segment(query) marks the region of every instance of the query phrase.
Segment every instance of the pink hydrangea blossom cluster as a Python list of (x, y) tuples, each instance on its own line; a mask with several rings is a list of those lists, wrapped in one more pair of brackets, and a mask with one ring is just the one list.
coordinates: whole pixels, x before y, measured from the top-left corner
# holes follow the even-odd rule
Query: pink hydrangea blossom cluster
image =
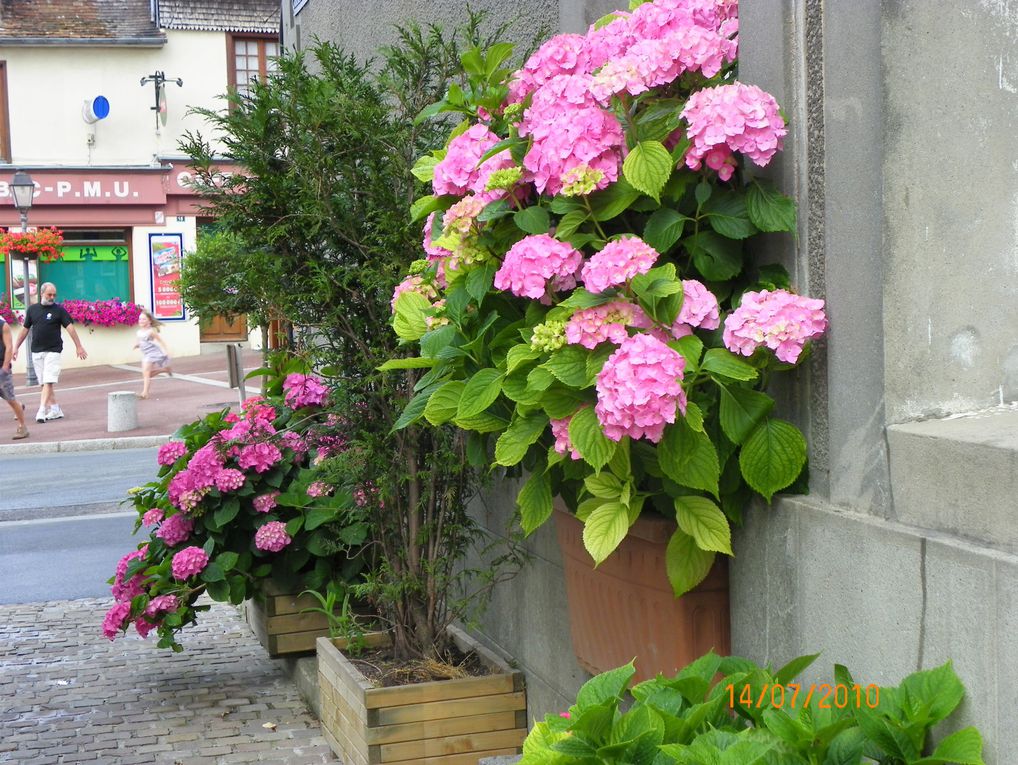
[(485, 192), (488, 177), (495, 171), (515, 165), (507, 149), (480, 163), (481, 157), (501, 139), (482, 123), (471, 126), (468, 130), (452, 139), (448, 146), (446, 156), (435, 165), (432, 182), (435, 195), (453, 195), (462, 196), (469, 192), (473, 192), (491, 201), (501, 196), (502, 192)]
[(322, 383), (320, 379), (312, 375), (296, 374), (289, 374), (283, 382), (284, 397), (287, 405), (294, 409), (310, 406), (326, 406), (328, 398), (328, 388)]
[(194, 521), (182, 513), (178, 513), (171, 516), (164, 521), (156, 532), (156, 536), (163, 540), (167, 546), (172, 547), (179, 545), (189, 538), (194, 528)]
[(276, 445), (268, 442), (260, 442), (243, 446), (238, 457), (238, 465), (245, 469), (252, 469), (258, 473), (264, 473), (268, 471), (282, 459), (282, 453)]
[(568, 430), (572, 417), (558, 419), (550, 419), (552, 434), (555, 439), (554, 448), (559, 454), (569, 454), (572, 460), (578, 460), (582, 459), (581, 455), (575, 448), (570, 440)]
[(292, 431), (286, 431), (280, 437), (280, 441), (286, 448), (290, 448), (296, 455), (302, 455), (307, 453), (310, 449), (306, 439), (299, 433)]
[(494, 278), (495, 289), (510, 291), (517, 296), (545, 300), (548, 291), (570, 290), (576, 286), (575, 274), (582, 264), (583, 256), (568, 243), (559, 241), (545, 234), (526, 236), (511, 247)]
[(377, 503), (379, 507), (384, 507), (384, 503), (379, 497), (379, 492), (377, 487), (373, 482), (369, 481), (364, 484), (355, 488), (352, 493), (355, 504), (359, 507), (365, 507), (373, 502)]
[(261, 526), (257, 531), (254, 538), (255, 546), (260, 550), (272, 552), (279, 552), (292, 542), (292, 538), (286, 533), (286, 525), (278, 521), (271, 521)]
[(221, 492), (229, 492), (238, 490), (245, 484), (245, 476), (241, 471), (230, 468), (225, 468), (217, 474), (215, 481), (215, 487)]
[(576, 311), (566, 324), (565, 331), (567, 341), (572, 344), (578, 344), (591, 350), (599, 344), (608, 341), (618, 345), (630, 337), (626, 327), (650, 328), (652, 324), (645, 312), (637, 305), (623, 301), (615, 301), (603, 305)]
[(187, 446), (182, 442), (176, 441), (172, 441), (160, 446), (157, 455), (157, 461), (159, 465), (168, 466), (172, 465), (182, 456), (187, 453)]
[(727, 182), (732, 176), (736, 163), (733, 153), (738, 152), (760, 166), (766, 166), (774, 154), (781, 149), (787, 131), (777, 103), (773, 97), (758, 87), (737, 82), (698, 90), (690, 96), (681, 114), (688, 124), (687, 133), (692, 145), (686, 155), (686, 164), (690, 169), (699, 170), (704, 163), (717, 172), (720, 179)]
[(155, 526), (163, 520), (164, 514), (162, 510), (157, 508), (153, 508), (145, 512), (142, 519), (142, 524), (145, 526)]
[(169, 594), (154, 597), (150, 601), (144, 612), (145, 617), (154, 618), (162, 614), (176, 611), (181, 603), (176, 595)]
[(707, 287), (697, 280), (682, 280), (683, 290), (683, 301), (681, 310), (671, 329), (673, 336), (679, 338), (691, 334), (693, 328), (697, 327), (707, 330), (717, 329), (720, 325), (719, 303), (716, 297)]
[(638, 334), (625, 341), (608, 359), (597, 377), (596, 386), (598, 400), (595, 411), (607, 438), (618, 441), (627, 435), (635, 439), (644, 437), (656, 443), (662, 438), (665, 425), (675, 422), (677, 408), (685, 414), (686, 396), (681, 384), (686, 361), (680, 354), (658, 339), (648, 334)]
[(618, 179), (624, 145), (623, 129), (614, 114), (600, 107), (591, 91), (593, 77), (585, 75), (561, 75), (554, 77), (538, 89), (519, 126), (520, 135), (532, 136), (532, 144), (523, 161), (525, 181), (532, 182), (539, 193), (554, 195), (562, 191), (565, 176), (579, 166), (596, 177), (595, 189), (603, 189)]
[(611, 287), (624, 284), (637, 275), (648, 272), (659, 257), (660, 253), (637, 237), (631, 236), (609, 242), (600, 252), (591, 257), (583, 267), (580, 276), (587, 290), (593, 293), (601, 293)]
[(823, 334), (827, 327), (823, 300), (799, 296), (783, 290), (765, 291), (749, 292), (743, 294), (739, 307), (725, 319), (723, 338), (726, 347), (733, 352), (750, 357), (758, 347), (765, 346), (774, 351), (778, 359), (787, 363), (796, 363), (806, 342)]
[(147, 619), (143, 616), (136, 618), (134, 623), (137, 632), (143, 639), (147, 638), (149, 633), (159, 625)]
[(148, 545), (144, 545), (140, 548), (122, 557), (117, 566), (111, 591), (116, 601), (129, 601), (144, 591), (144, 575), (136, 574), (129, 580), (125, 580), (128, 567), (132, 561), (142, 559), (147, 555)]
[(307, 491), (308, 496), (317, 498), (330, 495), (334, 488), (328, 483), (321, 481), (315, 481), (308, 486)]
[(277, 506), (277, 498), (281, 492), (273, 491), (257, 496), (253, 501), (253, 505), (256, 511), (262, 513), (268, 513)]
[(105, 637), (112, 641), (116, 638), (117, 634), (126, 628), (131, 609), (131, 602), (119, 602), (109, 609), (104, 617), (102, 627), (102, 631)]
[(580, 74), (588, 72), (588, 45), (586, 37), (576, 34), (561, 34), (551, 38), (541, 45), (514, 75), (509, 86), (508, 103), (522, 102), (526, 96), (554, 77), (565, 74)]
[(691, 27), (697, 27), (730, 36), (737, 31), (738, 0), (655, 0), (655, 2), (645, 3), (635, 9), (629, 20), (629, 25), (634, 35), (641, 39), (662, 39), (680, 30)]
[(185, 511), (193, 510), (215, 484), (217, 476), (224, 468), (224, 459), (219, 451), (217, 442), (213, 439), (195, 452), (190, 459), (186, 468), (175, 475), (171, 480), (168, 487), (168, 496), (172, 505)]
[(209, 558), (202, 548), (195, 546), (190, 546), (174, 554), (171, 563), (171, 572), (173, 577), (179, 581), (184, 581), (193, 576), (200, 574), (208, 564)]

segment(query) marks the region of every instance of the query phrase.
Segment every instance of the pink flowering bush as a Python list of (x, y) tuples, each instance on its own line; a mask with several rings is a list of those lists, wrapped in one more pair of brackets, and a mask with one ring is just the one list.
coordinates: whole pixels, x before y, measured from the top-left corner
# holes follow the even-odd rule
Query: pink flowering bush
[(136, 304), (124, 302), (117, 298), (105, 300), (90, 301), (82, 300), (65, 300), (62, 304), (74, 321), (80, 324), (106, 327), (121, 326), (135, 326), (142, 311), (142, 306)]
[(132, 492), (131, 498), (139, 515), (136, 531), (144, 526), (148, 539), (121, 559), (110, 582), (115, 603), (103, 623), (103, 633), (110, 638), (132, 626), (143, 637), (156, 630), (160, 646), (181, 650), (175, 635), (207, 607), (195, 604), (203, 592), (215, 600), (238, 603), (252, 596), (269, 577), (290, 588), (322, 590), (356, 576), (361, 565), (356, 555), (365, 538), (365, 523), (351, 490), (326, 486), (320, 478), (322, 462), (336, 459), (345, 450), (344, 417), (325, 409), (332, 391), (318, 378), (302, 369), (297, 361), (284, 361), (267, 371), (267, 395), (250, 397), (239, 410), (216, 412), (184, 427), (157, 452), (158, 478)]
[[(555, 494), (587, 524), (583, 541), (597, 563), (612, 553), (640, 512), (657, 512), (677, 520), (668, 569), (676, 595), (691, 589), (707, 574), (717, 553), (731, 554), (731, 528), (752, 498), (806, 489), (806, 442), (796, 426), (774, 416), (767, 380), (802, 363), (827, 326), (822, 302), (796, 295), (784, 268), (754, 263), (746, 249), (757, 234), (795, 232), (795, 203), (750, 169), (766, 167), (789, 133), (774, 97), (737, 77), (738, 9), (737, 0), (652, 0), (609, 14), (583, 33), (549, 39), (515, 73), (499, 68), (506, 49), (474, 50), (461, 59), (471, 90), (452, 91), (426, 114), (455, 111), (466, 119), (449, 142), (419, 161), (413, 172), (435, 191), (412, 204), (413, 219), (427, 218), (424, 255), (408, 270), (420, 295), (402, 294), (393, 305), (393, 328), (402, 342), (419, 348), (419, 358), (394, 362), (391, 368), (427, 369), (399, 424), (454, 425), (470, 434), (472, 464), (530, 473), (517, 499), (523, 530), (529, 533), (549, 519)], [(471, 209), (469, 258), (433, 230), (468, 198)], [(485, 206), (479, 210), (477, 177), (496, 156), (500, 164), (485, 183)]]

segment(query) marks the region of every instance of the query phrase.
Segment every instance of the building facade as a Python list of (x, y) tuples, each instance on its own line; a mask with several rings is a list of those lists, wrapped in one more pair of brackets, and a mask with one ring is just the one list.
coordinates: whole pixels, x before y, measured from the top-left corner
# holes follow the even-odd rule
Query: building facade
[[(30, 280), (55, 282), (59, 299), (98, 300), (117, 298), (147, 307), (166, 324), (163, 333), (176, 356), (197, 354), (203, 341), (248, 339), (242, 322), (229, 326), (214, 317), (201, 324), (184, 309), (174, 285), (182, 257), (195, 247), (204, 219), (188, 182), (187, 160), (177, 145), (186, 132), (208, 133), (201, 117), (188, 112), (193, 107), (226, 108), (223, 96), (231, 86), (243, 91), (255, 77), (265, 77), (278, 51), (279, 18), (277, 5), (259, 0), (207, 2), (176, 0), (55, 0), (45, 3), (0, 2), (0, 226), (16, 227), (20, 224), (8, 183), (16, 169), (28, 172), (37, 186), (29, 226), (54, 226), (65, 232), (64, 258), (39, 267)], [(94, 330), (84, 338), (91, 357), (85, 362), (66, 357), (67, 366), (122, 362), (133, 358), (125, 331)], [(4, 263), (0, 293), (20, 293), (20, 267)]]

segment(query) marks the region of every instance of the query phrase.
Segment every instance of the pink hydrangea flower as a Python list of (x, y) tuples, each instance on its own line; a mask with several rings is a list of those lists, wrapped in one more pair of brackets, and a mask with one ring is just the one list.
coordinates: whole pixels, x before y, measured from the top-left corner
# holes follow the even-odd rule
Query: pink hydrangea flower
[(436, 278), (436, 283), (441, 289), (448, 285), (445, 273), (447, 265), (454, 270), (459, 265), (454, 261), (449, 260), (454, 257), (452, 252), (433, 243), (432, 236), (434, 221), (436, 213), (434, 212), (427, 217), (423, 231), (423, 245), (429, 262), (437, 263)]
[(179, 600), (177, 596), (172, 594), (168, 595), (162, 595), (151, 599), (143, 614), (149, 618), (154, 618), (162, 614), (176, 611), (179, 607)]
[(172, 465), (182, 456), (187, 453), (187, 446), (182, 442), (172, 441), (160, 446), (157, 456), (157, 461), (159, 465), (168, 466)]
[(284, 398), (289, 407), (296, 409), (307, 406), (325, 406), (328, 398), (328, 388), (314, 375), (290, 374), (285, 380), (283, 386), (285, 394)]
[(607, 24), (596, 29), (592, 24), (588, 29), (585, 38), (585, 49), (589, 73), (595, 72), (609, 60), (621, 58), (639, 39), (632, 30), (632, 13), (621, 11), (614, 11), (616, 18)]
[(591, 257), (583, 267), (580, 276), (587, 290), (593, 293), (600, 293), (611, 287), (624, 284), (636, 275), (648, 272), (660, 255), (657, 251), (637, 237), (631, 236), (610, 242), (598, 253)]
[[(446, 155), (434, 168), (432, 183), (435, 195), (451, 195), (462, 196), (471, 191), (483, 195), (487, 181), (491, 174), (497, 170), (515, 166), (508, 149), (489, 158), (481, 165), (480, 158), (501, 139), (482, 124), (475, 124), (466, 131), (452, 139), (448, 146)], [(497, 198), (498, 193), (491, 198)]]
[(143, 575), (139, 574), (134, 575), (131, 579), (125, 582), (127, 570), (132, 561), (144, 558), (148, 551), (147, 543), (137, 550), (123, 556), (117, 564), (114, 580), (111, 591), (116, 601), (129, 601), (144, 591), (143, 585), (144, 579)]
[(494, 277), (495, 289), (510, 291), (517, 296), (545, 300), (547, 292), (571, 289), (576, 286), (575, 275), (582, 262), (582, 255), (569, 244), (555, 239), (545, 234), (528, 236), (514, 244), (507, 253), (501, 267)]
[(823, 334), (827, 327), (827, 319), (824, 312), (824, 301), (795, 295), (784, 290), (748, 292), (743, 295), (739, 307), (725, 319), (723, 338), (726, 347), (733, 352), (750, 357), (758, 347), (764, 345), (774, 351), (778, 359), (787, 363), (796, 363), (806, 342)]
[(515, 103), (523, 101), (527, 95), (557, 75), (586, 73), (588, 64), (588, 47), (586, 37), (576, 34), (560, 34), (551, 38), (541, 45), (538, 49), (513, 76), (509, 85), (508, 103)]
[(671, 329), (672, 335), (678, 339), (692, 333), (692, 328), (697, 327), (708, 330), (717, 329), (720, 325), (719, 305), (716, 296), (707, 289), (701, 282), (694, 280), (682, 280), (683, 288), (683, 301), (681, 310)]
[(652, 324), (643, 309), (637, 305), (623, 301), (615, 301), (603, 305), (576, 311), (566, 324), (565, 331), (567, 341), (571, 344), (578, 344), (591, 350), (602, 342), (609, 341), (617, 345), (629, 338), (627, 327), (650, 328)]
[(143, 617), (139, 617), (134, 622), (137, 633), (145, 640), (150, 633), (157, 625)]
[(163, 540), (169, 547), (173, 547), (187, 540), (190, 536), (194, 527), (194, 521), (181, 513), (177, 513), (164, 521), (156, 533), (156, 536)]
[(116, 604), (108, 610), (103, 620), (102, 629), (104, 636), (110, 640), (114, 640), (118, 633), (125, 629), (130, 614), (131, 606), (129, 602), (124, 602)]
[(261, 513), (267, 513), (277, 506), (277, 498), (281, 492), (274, 491), (255, 497), (253, 503), (255, 510)]
[(259, 528), (255, 535), (255, 545), (259, 550), (274, 552), (278, 552), (291, 543), (292, 539), (286, 532), (286, 527), (284, 523), (277, 521), (270, 521)]
[(216, 488), (221, 492), (235, 491), (241, 488), (245, 482), (245, 475), (240, 471), (235, 469), (225, 468), (216, 476), (215, 483)]
[(634, 10), (629, 23), (633, 34), (642, 39), (659, 39), (667, 37), (678, 31), (692, 27), (697, 27), (712, 31), (731, 34), (734, 30), (730, 22), (737, 19), (737, 0), (655, 0), (655, 2), (645, 3)]
[(147, 511), (142, 518), (142, 524), (145, 526), (154, 526), (163, 520), (164, 514), (162, 510), (157, 508), (154, 508)]
[(210, 488), (214, 485), (216, 477), (224, 467), (224, 460), (219, 451), (217, 442), (213, 440), (209, 442), (196, 451), (189, 461), (186, 471), (190, 477), (191, 488), (197, 490)]
[(571, 421), (572, 417), (560, 419), (551, 419), (550, 422), (553, 436), (555, 439), (554, 447), (555, 451), (561, 454), (569, 454), (572, 460), (578, 460), (582, 459), (581, 455), (572, 444), (569, 437), (568, 428)]
[(292, 431), (285, 431), (280, 438), (284, 446), (291, 449), (298, 455), (305, 454), (309, 449), (307, 442), (299, 433)]
[(209, 558), (202, 548), (195, 546), (190, 546), (174, 554), (171, 563), (171, 572), (173, 577), (179, 581), (184, 581), (193, 576), (200, 574), (208, 564)]
[(591, 91), (593, 80), (589, 75), (558, 75), (537, 89), (519, 127), (520, 135), (531, 135), (533, 144), (523, 160), (525, 182), (533, 182), (538, 193), (558, 194), (567, 182), (564, 178), (580, 167), (583, 174), (595, 177), (594, 189), (603, 189), (618, 179), (624, 149), (624, 134), (621, 126), (614, 114), (600, 107)]
[(430, 301), (434, 301), (438, 296), (434, 287), (424, 281), (423, 277), (419, 275), (410, 275), (403, 279), (395, 288), (390, 303), (391, 312), (395, 313), (396, 309), (396, 303), (399, 296), (406, 292), (415, 292), (422, 295)]
[(333, 486), (321, 481), (315, 481), (308, 486), (307, 491), (308, 496), (315, 497), (321, 497), (329, 495), (333, 490)]
[(625, 341), (608, 359), (597, 377), (596, 388), (598, 399), (595, 410), (607, 438), (618, 441), (627, 435), (635, 439), (644, 437), (656, 443), (662, 438), (665, 425), (675, 422), (676, 410), (686, 411), (686, 396), (681, 384), (686, 361), (680, 354), (658, 339), (648, 334), (638, 334)]
[(266, 472), (279, 462), (282, 457), (280, 450), (273, 444), (264, 442), (244, 446), (240, 451), (238, 458), (238, 463), (241, 468), (254, 470), (258, 473)]
[(699, 170), (703, 163), (716, 172), (721, 180), (726, 181), (732, 177), (736, 163), (733, 152), (741, 153), (760, 166), (766, 166), (774, 154), (781, 149), (787, 130), (774, 97), (755, 86), (736, 82), (696, 91), (690, 96), (681, 114), (689, 125), (687, 133), (692, 145), (686, 155), (686, 164), (690, 169)]

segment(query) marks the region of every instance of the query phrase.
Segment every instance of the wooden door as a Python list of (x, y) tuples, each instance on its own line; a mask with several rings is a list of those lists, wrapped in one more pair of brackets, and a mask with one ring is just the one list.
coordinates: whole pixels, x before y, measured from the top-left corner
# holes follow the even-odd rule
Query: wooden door
[(246, 316), (239, 316), (230, 321), (219, 315), (207, 320), (203, 318), (200, 322), (200, 342), (225, 342), (230, 341), (234, 342), (247, 340)]

